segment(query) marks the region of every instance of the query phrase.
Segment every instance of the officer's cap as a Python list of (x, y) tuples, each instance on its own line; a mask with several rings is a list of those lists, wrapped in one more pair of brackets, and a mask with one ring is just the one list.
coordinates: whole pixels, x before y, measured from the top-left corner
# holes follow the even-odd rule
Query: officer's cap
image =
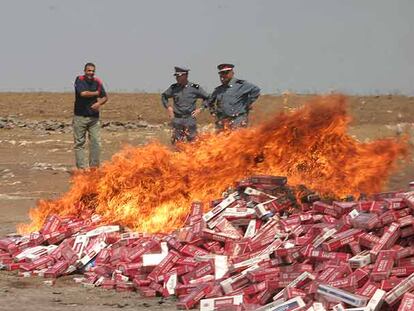
[(217, 67), (220, 73), (221, 72), (228, 71), (233, 69), (235, 65), (227, 63), (222, 63), (224, 64), (219, 64)]
[(190, 70), (190, 69), (183, 67), (178, 67), (176, 66), (174, 67), (175, 71), (174, 76), (181, 76), (179, 75), (187, 74)]

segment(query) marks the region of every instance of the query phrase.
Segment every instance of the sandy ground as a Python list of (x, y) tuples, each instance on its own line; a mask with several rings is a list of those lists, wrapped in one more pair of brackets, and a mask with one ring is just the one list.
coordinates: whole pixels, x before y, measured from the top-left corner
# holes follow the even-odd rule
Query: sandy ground
[[(54, 131), (34, 130), (18, 127), (11, 129), (0, 128), (0, 237), (15, 231), (15, 224), (28, 221), (28, 209), (34, 206), (39, 198), (57, 198), (69, 188), (69, 172), (73, 167), (72, 134)], [(148, 299), (141, 298), (135, 293), (120, 293), (98, 289), (85, 288), (73, 282), (72, 277), (58, 279), (54, 286), (45, 286), (42, 278), (18, 278), (15, 273), (0, 272), (0, 310), (145, 310), (175, 310), (174, 300)], [(112, 94), (102, 114), (102, 121), (134, 121), (143, 120), (154, 126), (138, 129), (113, 131), (106, 129), (102, 130), (103, 150), (103, 159), (108, 160), (125, 144), (140, 145), (151, 139), (155, 138), (167, 144), (169, 139), (166, 113), (160, 105), (158, 94)], [(414, 123), (414, 98), (398, 96), (349, 97), (349, 112), (354, 117), (349, 132), (362, 141), (389, 136), (395, 136), (397, 124)], [(47, 93), (0, 93), (0, 118), (8, 116), (29, 122), (47, 120), (71, 121), (73, 100), (73, 94)], [(300, 105), (310, 97), (292, 95), (288, 97), (263, 96), (257, 103), (251, 119), (253, 124), (257, 123), (277, 111), (287, 111)], [(388, 189), (405, 188), (410, 180), (414, 180), (414, 167), (412, 163), (406, 163), (401, 170), (397, 172), (390, 178)], [(199, 118), (202, 127), (208, 127), (212, 120), (206, 113)]]

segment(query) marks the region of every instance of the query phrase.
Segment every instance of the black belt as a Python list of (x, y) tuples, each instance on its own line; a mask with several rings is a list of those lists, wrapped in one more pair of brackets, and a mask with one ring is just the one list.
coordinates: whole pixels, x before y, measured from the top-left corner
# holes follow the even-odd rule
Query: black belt
[(229, 115), (219, 114), (219, 117), (222, 119), (234, 119), (240, 116), (247, 115), (247, 112), (243, 112), (241, 113), (236, 114), (232, 115)]
[(174, 113), (174, 117), (177, 118), (187, 118), (193, 116), (190, 114), (182, 114)]

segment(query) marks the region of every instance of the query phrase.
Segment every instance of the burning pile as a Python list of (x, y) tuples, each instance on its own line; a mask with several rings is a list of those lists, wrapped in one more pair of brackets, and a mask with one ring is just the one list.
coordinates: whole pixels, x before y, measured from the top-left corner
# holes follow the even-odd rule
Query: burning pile
[(40, 231), (26, 236), (4, 238), (0, 240), (0, 261), (5, 269), (16, 270), (23, 276), (37, 275), (53, 278), (79, 271), (84, 272), (84, 277), (74, 279), (86, 286), (98, 286), (119, 291), (137, 291), (144, 297), (176, 295), (179, 299), (177, 307), (188, 309), (200, 304), (200, 310), (306, 310), (379, 310), (384, 302), (388, 306), (400, 305), (399, 310), (412, 310), (404, 306), (414, 302), (414, 254), (414, 191), (380, 193), (360, 201), (320, 201), (318, 195), (302, 188), (299, 203), (295, 199), (299, 193), (286, 185), (287, 179), (283, 177), (258, 175), (240, 181), (220, 199), (211, 201), (211, 210), (203, 214), (203, 203), (194, 202), (183, 227), (169, 234), (146, 234), (129, 231), (122, 233), (119, 225), (99, 225), (100, 217), (94, 216), (87, 220), (50, 215)]
[[(61, 199), (41, 202), (30, 213), (32, 224), (20, 226), (20, 231), (30, 234), (0, 239), (0, 262), (6, 270), (18, 270), (22, 276), (39, 275), (50, 278), (82, 271), (83, 277), (74, 279), (88, 286), (98, 286), (119, 291), (137, 291), (144, 297), (176, 295), (179, 299), (178, 308), (191, 308), (200, 304), (201, 310), (304, 310), (344, 309), (356, 306), (360, 310), (379, 310), (381, 303), (404, 310), (405, 304), (413, 303), (414, 277), (414, 192), (379, 193), (392, 170), (398, 157), (406, 153), (406, 143), (388, 139), (362, 144), (347, 134), (348, 117), (343, 96), (318, 97), (306, 106), (292, 113), (279, 115), (261, 126), (218, 135), (206, 134), (195, 143), (179, 145), (180, 152), (173, 152), (156, 142), (140, 148), (126, 148), (97, 170), (80, 172), (73, 177), (73, 186)], [(348, 201), (339, 200), (347, 196)]]
[(106, 223), (120, 224), (141, 232), (169, 232), (183, 225), (192, 201), (208, 202), (221, 196), (221, 191), (237, 180), (257, 174), (288, 176), (290, 186), (303, 184), (324, 196), (338, 197), (380, 192), (395, 166), (396, 160), (407, 151), (405, 142), (392, 139), (384, 139), (362, 144), (346, 133), (350, 119), (346, 112), (346, 100), (344, 96), (334, 95), (324, 97), (318, 97), (300, 109), (287, 114), (280, 114), (259, 126), (218, 135), (206, 134), (195, 143), (180, 145), (180, 152), (174, 152), (156, 141), (141, 148), (130, 147), (125, 149), (96, 171), (80, 173), (73, 177), (71, 189), (59, 199), (51, 201), (42, 200), (30, 213), (32, 224), (21, 226), (20, 232), (32, 232), (40, 229), (47, 216), (53, 214), (64, 216), (89, 217), (93, 214), (100, 214)]

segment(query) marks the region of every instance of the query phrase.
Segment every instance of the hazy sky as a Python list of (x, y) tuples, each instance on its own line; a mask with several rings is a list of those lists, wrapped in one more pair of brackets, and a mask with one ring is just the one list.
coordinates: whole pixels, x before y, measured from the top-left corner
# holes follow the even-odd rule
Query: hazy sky
[(191, 68), (190, 80), (199, 83), (209, 92), (219, 84), (216, 65), (221, 62), (231, 62), (235, 64), (236, 75), (260, 86), (264, 93), (276, 93), (286, 90), (301, 92), (328, 92), (333, 90), (351, 93), (392, 93), (414, 94), (414, 0), (406, 0), (199, 0), (66, 0), (0, 0), (0, 91), (21, 90), (71, 91), (75, 76), (82, 73), (84, 62), (91, 61), (97, 63), (97, 75), (103, 79), (108, 91), (140, 91), (155, 92), (164, 91), (173, 81), (173, 65), (184, 65)]

